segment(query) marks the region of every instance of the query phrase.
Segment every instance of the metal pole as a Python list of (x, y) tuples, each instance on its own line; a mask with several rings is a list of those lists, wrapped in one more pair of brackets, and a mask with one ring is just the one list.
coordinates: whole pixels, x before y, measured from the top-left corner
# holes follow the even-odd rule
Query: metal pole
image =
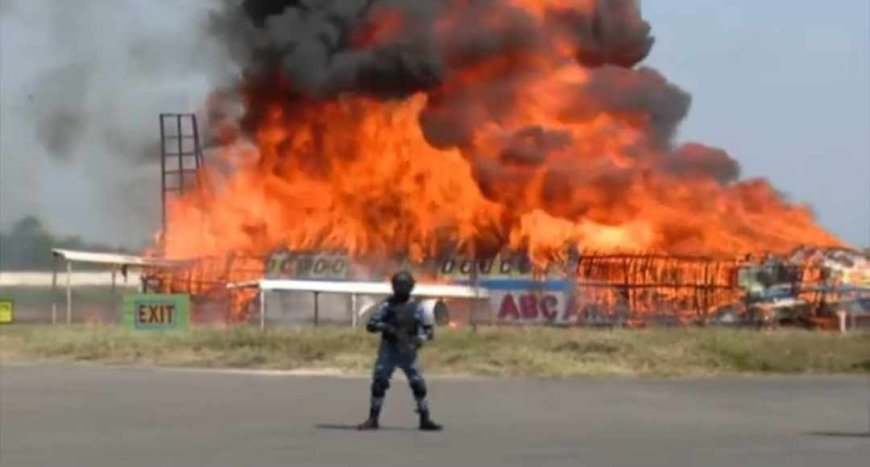
[(357, 308), (358, 306), (357, 294), (353, 293), (355, 294), (351, 294), (351, 314), (352, 328), (358, 328), (358, 312)]
[(265, 292), (261, 287), (259, 291), (260, 323), (260, 329), (263, 330), (265, 329)]
[(319, 292), (314, 292), (314, 326), (318, 326), (319, 322)]
[(839, 329), (841, 334), (845, 334), (847, 331), (847, 313), (841, 310), (836, 313), (839, 323)]
[(67, 272), (66, 279), (66, 321), (69, 326), (72, 322), (72, 294), (71, 285), (72, 263), (68, 260), (66, 263), (66, 268)]
[[(472, 264), (472, 268), (470, 272), (470, 282), (474, 292), (475, 298), (472, 299), (470, 312), (469, 321), (474, 321), (476, 323), (478, 314), (479, 304), (477, 298), (479, 287), (479, 277), (480, 261), (476, 254), (476, 250), (472, 246), (471, 258)], [(476, 326), (471, 327), (476, 331)]]
[(167, 185), (166, 172), (166, 143), (165, 132), (164, 115), (160, 114), (160, 125), (161, 147), (160, 153), (161, 169), (161, 204), (162, 214), (161, 212), (162, 230), (163, 234), (165, 235), (167, 225), (166, 212), (166, 189)]
[(179, 193), (184, 193), (184, 164), (183, 166), (184, 155), (182, 121), (182, 115), (176, 115), (177, 131), (178, 167)]
[(52, 324), (56, 324), (57, 320), (57, 264), (58, 256), (54, 255), (52, 267)]

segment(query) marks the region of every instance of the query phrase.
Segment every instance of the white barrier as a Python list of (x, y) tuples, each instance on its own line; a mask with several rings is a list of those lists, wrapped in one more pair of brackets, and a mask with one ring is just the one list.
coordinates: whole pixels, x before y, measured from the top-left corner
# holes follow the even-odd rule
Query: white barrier
[[(0, 272), (0, 287), (32, 287), (36, 288), (47, 287), (52, 287), (53, 283), (53, 274), (50, 272)], [(71, 286), (112, 286), (112, 276), (105, 272), (73, 272), (70, 279)], [(138, 287), (140, 280), (140, 274), (137, 272), (131, 272), (127, 274), (126, 285), (133, 287)], [(122, 280), (119, 285), (123, 286), (126, 282)]]

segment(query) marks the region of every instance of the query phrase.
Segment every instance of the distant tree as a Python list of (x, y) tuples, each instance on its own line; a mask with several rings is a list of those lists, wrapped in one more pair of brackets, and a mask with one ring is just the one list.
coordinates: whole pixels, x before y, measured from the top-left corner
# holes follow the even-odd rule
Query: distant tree
[(39, 219), (33, 216), (27, 216), (18, 221), (9, 232), (0, 232), (0, 270), (14, 271), (29, 270), (51, 270), (53, 260), (51, 252), (52, 248), (105, 251), (120, 251), (119, 249), (97, 244), (88, 244), (77, 236), (63, 237), (57, 237), (46, 230)]

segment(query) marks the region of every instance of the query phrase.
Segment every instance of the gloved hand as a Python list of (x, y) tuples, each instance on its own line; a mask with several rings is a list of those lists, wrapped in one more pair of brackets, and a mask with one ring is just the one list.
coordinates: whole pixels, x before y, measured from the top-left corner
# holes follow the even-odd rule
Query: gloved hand
[(382, 332), (386, 334), (394, 336), (397, 335), (397, 331), (395, 327), (385, 323), (376, 323), (372, 324), (368, 324), (366, 328), (367, 328), (368, 332), (373, 333), (380, 333)]
[(415, 350), (416, 350), (420, 349), (423, 345), (425, 341), (421, 336), (413, 336), (409, 341), (409, 346), (410, 346)]

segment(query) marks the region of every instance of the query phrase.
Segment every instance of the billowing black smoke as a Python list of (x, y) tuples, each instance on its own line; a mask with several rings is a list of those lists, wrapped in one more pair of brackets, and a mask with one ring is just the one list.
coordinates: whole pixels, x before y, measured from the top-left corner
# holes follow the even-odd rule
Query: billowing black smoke
[[(225, 38), (235, 58), (243, 63), (246, 72), (255, 75), (278, 72), (291, 83), (296, 92), (323, 99), (347, 92), (366, 94), (382, 97), (403, 97), (413, 92), (438, 86), (440, 67), (427, 30), (439, 2), (427, 1), (348, 0), (338, 1), (314, 0), (246, 0), (228, 6), (224, 13), (215, 17), (215, 30)], [(401, 39), (373, 47), (355, 47), (355, 41), (383, 12), (394, 12), (402, 17)]]
[[(256, 74), (278, 70), (301, 92), (324, 98), (343, 92), (365, 93), (394, 97), (437, 87), (446, 73), (496, 56), (511, 55), (545, 46), (544, 35), (557, 31), (574, 45), (579, 62), (587, 66), (616, 65), (630, 68), (646, 57), (653, 43), (649, 25), (640, 16), (635, 0), (598, 0), (592, 13), (571, 9), (554, 9), (547, 14), (545, 32), (526, 11), (499, 0), (478, 0), (471, 2), (452, 0), (244, 0), (240, 2), (228, 2), (225, 10), (214, 18), (214, 28), (249, 72)], [(379, 21), (385, 11), (401, 16), (401, 23), (391, 40), (361, 48), (353, 39)], [(437, 21), (449, 16), (449, 34), (435, 35)], [(486, 18), (499, 18), (496, 22), (487, 25)]]
[(577, 10), (564, 9), (551, 12), (552, 23), (572, 38), (581, 64), (592, 67), (610, 64), (626, 67), (631, 67), (643, 60), (649, 53), (655, 40), (650, 36), (651, 26), (640, 17), (637, 0), (609, 0), (596, 2), (593, 15), (580, 14)]
[[(654, 42), (649, 24), (642, 18), (637, 0), (595, 0), (592, 9), (552, 7), (540, 15), (505, 0), (245, 0), (230, 3), (213, 19), (214, 28), (243, 68), (249, 101), (279, 95), (286, 99), (327, 100), (346, 93), (384, 99), (402, 98), (418, 92), (428, 93), (427, 105), (419, 119), (426, 141), (438, 148), (459, 147), (475, 165), (481, 187), (523, 179), (515, 167), (543, 164), (550, 153), (571, 144), (570, 137), (556, 129), (535, 126), (506, 134), (501, 152), (494, 158), (476, 158), (473, 137), (483, 125), (498, 121), (514, 106), (540, 56), (546, 56), (555, 47), (570, 45), (579, 64), (587, 71), (588, 79), (565, 95), (565, 110), (559, 117), (564, 121), (583, 122), (605, 113), (642, 128), (646, 138), (638, 143), (637, 154), (660, 154), (655, 159), (667, 172), (680, 176), (707, 176), (723, 184), (735, 180), (740, 168), (724, 151), (695, 144), (675, 150), (672, 144), (679, 125), (689, 111), (691, 96), (651, 68), (637, 65), (648, 55)], [(465, 72), (489, 66), (488, 79), (463, 79)], [(256, 128), (259, 109), (252, 105), (245, 120)], [(600, 176), (610, 179), (622, 177), (616, 168)]]

